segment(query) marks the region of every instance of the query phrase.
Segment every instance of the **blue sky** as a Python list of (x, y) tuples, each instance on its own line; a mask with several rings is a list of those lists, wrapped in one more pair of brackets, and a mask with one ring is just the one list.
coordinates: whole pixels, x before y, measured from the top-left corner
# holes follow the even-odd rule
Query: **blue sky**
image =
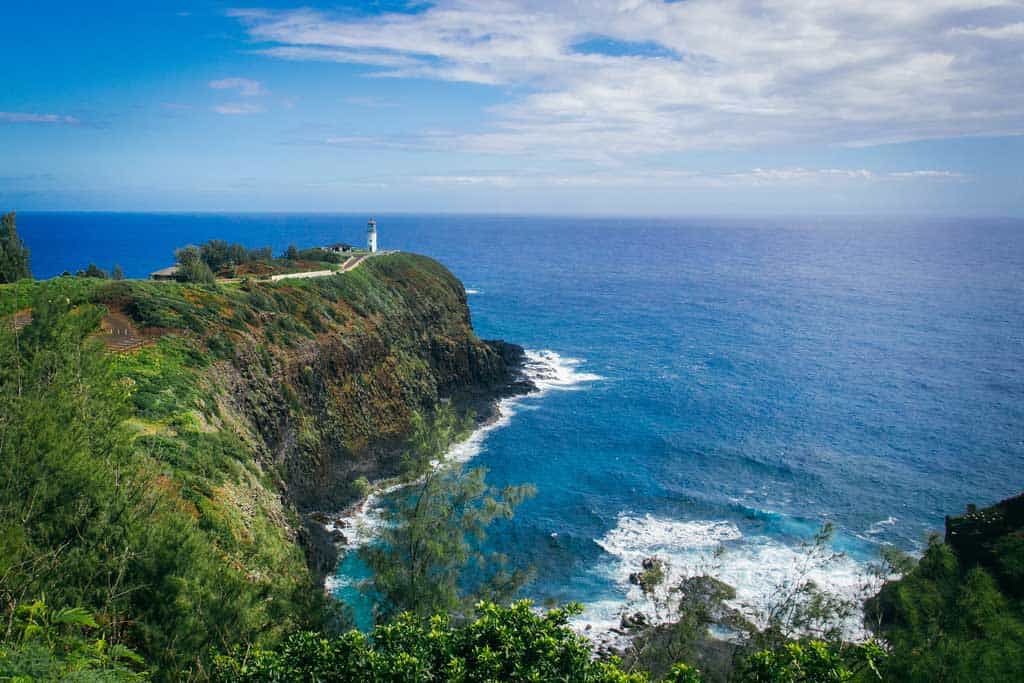
[(260, 3), (14, 2), (0, 10), (6, 35), (0, 45), (0, 210), (280, 211), (421, 211), (608, 214), (903, 213), (1024, 216), (1024, 0), (904, 0), (808, 3), (802, 0), (645, 0), (591, 1), (478, 0), (472, 2)]

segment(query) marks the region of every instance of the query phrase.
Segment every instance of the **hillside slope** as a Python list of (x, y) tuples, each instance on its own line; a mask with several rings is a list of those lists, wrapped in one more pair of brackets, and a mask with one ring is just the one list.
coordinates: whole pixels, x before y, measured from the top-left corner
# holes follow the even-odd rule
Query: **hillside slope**
[[(151, 573), (130, 599), (145, 604), (169, 601), (158, 628), (166, 632), (187, 616), (197, 624), (228, 624), (214, 640), (199, 633), (183, 651), (272, 639), (294, 625), (309, 622), (309, 601), (300, 596), (321, 592), (322, 573), (333, 569), (331, 550), (305, 512), (340, 509), (359, 494), (356, 478), (385, 476), (395, 471), (413, 412), (428, 412), (443, 399), (484, 414), (497, 395), (523, 390), (516, 377), (523, 350), (509, 344), (481, 341), (473, 333), (463, 285), (434, 260), (405, 253), (376, 257), (355, 271), (330, 277), (273, 283), (252, 281), (214, 287), (140, 281), (113, 282), (69, 277), (0, 287), (0, 312), (28, 345), (43, 321), (24, 322), (50, 302), (69, 305), (70, 312), (96, 310), (89, 338), (107, 345), (108, 383), (127, 394), (126, 420), (122, 421), (133, 469), (163, 517), (175, 519), (189, 539), (146, 539), (149, 557), (176, 551), (166, 544), (185, 544), (212, 567), (210, 585), (203, 586), (188, 563)], [(175, 657), (163, 635), (148, 632), (144, 617), (125, 616), (129, 641), (159, 659)], [(102, 475), (110, 461), (95, 453), (90, 456)], [(166, 587), (153, 586), (155, 572)]]

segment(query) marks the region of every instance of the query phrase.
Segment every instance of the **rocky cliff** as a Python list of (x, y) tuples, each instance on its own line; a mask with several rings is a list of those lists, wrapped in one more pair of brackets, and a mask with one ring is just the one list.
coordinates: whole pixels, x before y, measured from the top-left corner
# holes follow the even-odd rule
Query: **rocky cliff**
[[(128, 422), (141, 463), (156, 471), (160, 488), (177, 508), (190, 512), (217, 552), (253, 582), (281, 583), (303, 584), (332, 569), (331, 545), (308, 516), (314, 510), (339, 511), (361, 492), (353, 482), (393, 474), (414, 412), (428, 412), (445, 399), (485, 420), (497, 397), (528, 388), (517, 378), (523, 350), (513, 344), (480, 340), (473, 332), (464, 287), (445, 267), (428, 258), (406, 253), (371, 258), (357, 270), (329, 277), (268, 282), (253, 280), (210, 287), (140, 281), (113, 282), (66, 277), (2, 292), (0, 316), (19, 310), (35, 295), (65, 298), (78, 305), (101, 305), (107, 313), (97, 335), (115, 354), (115, 373), (130, 390), (133, 415)], [(313, 573), (303, 578), (304, 562), (302, 547)]]

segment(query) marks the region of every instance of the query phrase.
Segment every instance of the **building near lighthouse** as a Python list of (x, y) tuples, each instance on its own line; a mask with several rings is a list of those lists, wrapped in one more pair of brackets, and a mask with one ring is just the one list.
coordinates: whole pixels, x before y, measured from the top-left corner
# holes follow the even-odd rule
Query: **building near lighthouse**
[(367, 236), (367, 250), (371, 253), (376, 253), (378, 249), (377, 242), (377, 236), (376, 221), (372, 218), (368, 221)]

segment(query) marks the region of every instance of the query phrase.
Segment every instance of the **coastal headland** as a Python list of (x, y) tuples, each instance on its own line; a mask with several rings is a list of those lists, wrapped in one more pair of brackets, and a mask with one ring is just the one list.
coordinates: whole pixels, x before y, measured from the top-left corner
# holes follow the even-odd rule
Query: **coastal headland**
[[(71, 277), (0, 286), (0, 316), (21, 336), (33, 334), (31, 309), (51, 300), (67, 304), (71, 313), (92, 312), (85, 339), (103, 342), (113, 364), (109, 382), (128, 394), (128, 425), (138, 476), (153, 477), (163, 503), (190, 516), (209, 557), (219, 558), (218, 572), (234, 576), (255, 601), (270, 599), (265, 618), (302, 623), (300, 615), (280, 614), (289, 604), (275, 598), (297, 591), (322, 591), (323, 576), (335, 569), (334, 543), (312, 512), (342, 509), (366, 493), (359, 484), (395, 474), (414, 412), (428, 413), (444, 401), (482, 421), (492, 418), (497, 399), (531, 389), (519, 374), (524, 351), (513, 343), (480, 340), (473, 331), (464, 285), (439, 262), (410, 253), (391, 253), (360, 261), (360, 267), (322, 277), (238, 281), (213, 285)], [(253, 617), (250, 599), (218, 605), (218, 610), (243, 610), (255, 637), (267, 626)], [(121, 336), (141, 340), (118, 348)]]

